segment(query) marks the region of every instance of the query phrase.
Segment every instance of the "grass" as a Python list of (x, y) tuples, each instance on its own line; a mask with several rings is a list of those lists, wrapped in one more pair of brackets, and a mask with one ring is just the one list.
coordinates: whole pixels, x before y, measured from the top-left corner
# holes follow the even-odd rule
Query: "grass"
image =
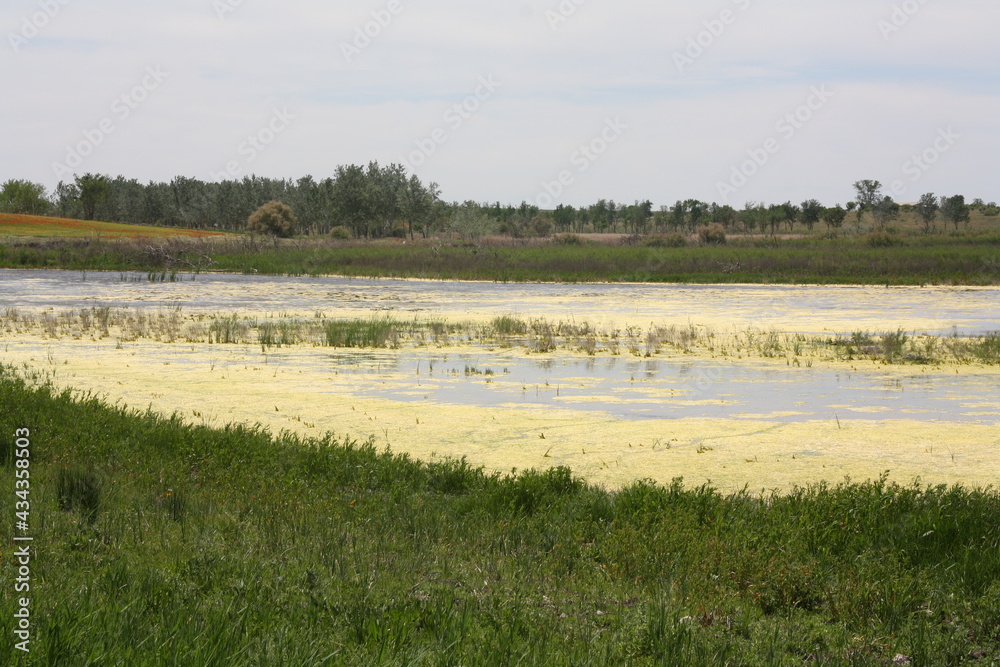
[(106, 239), (121, 238), (151, 238), (223, 236), (219, 233), (168, 227), (159, 227), (95, 221), (5, 213), (0, 212), (0, 236), (44, 238), (76, 238), (101, 237)]
[(152, 243), (134, 240), (56, 239), (0, 244), (0, 266), (11, 268), (50, 268), (127, 271), (216, 270), (250, 274), (301, 275), (333, 274), (362, 277), (404, 277), (522, 282), (620, 282), (926, 285), (930, 284), (996, 285), (1000, 280), (1000, 236), (995, 231), (974, 234), (901, 237), (889, 247), (874, 247), (862, 236), (827, 238), (816, 236), (787, 239), (760, 237), (736, 239), (726, 246), (652, 247), (640, 243), (615, 245), (591, 243), (565, 244), (557, 240), (453, 245), (438, 241), (407, 243), (301, 239), (272, 244), (255, 244), (250, 238), (230, 236), (218, 239), (165, 239)]
[[(786, 495), (722, 494), (711, 488), (637, 481), (615, 494), (583, 483), (565, 468), (492, 475), (458, 460), (427, 464), (333, 435), (308, 440), (242, 425), (213, 429), (51, 390), (24, 368), (20, 377), (7, 367), (0, 372), (0, 432), (31, 428), (31, 530), (42, 556), (32, 560), (33, 664), (366, 665), (703, 665), (888, 664), (901, 653), (915, 665), (987, 664), (1000, 658), (1000, 497), (996, 490), (896, 485), (880, 480), (800, 488)], [(12, 438), (6, 436), (0, 455), (0, 486), (14, 491)], [(16, 611), (14, 596), (4, 595), (0, 613), (9, 623)], [(1, 654), (14, 655), (14, 634), (0, 633)], [(13, 561), (4, 559), (4, 577), (12, 582)], [(11, 545), (12, 521), (0, 528)]]
[(115, 338), (120, 342), (140, 340), (218, 344), (259, 344), (263, 349), (305, 345), (371, 349), (451, 345), (520, 348), (539, 354), (566, 351), (644, 357), (700, 353), (713, 357), (783, 359), (790, 365), (811, 364), (815, 361), (849, 361), (864, 359), (887, 364), (1000, 364), (1000, 332), (975, 337), (912, 335), (900, 329), (882, 332), (856, 331), (849, 335), (827, 336), (787, 333), (749, 328), (725, 334), (690, 322), (684, 325), (651, 323), (648, 327), (597, 328), (586, 322), (565, 322), (503, 314), (485, 322), (399, 321), (387, 314), (356, 318), (330, 319), (319, 314), (309, 319), (244, 317), (234, 313), (184, 315), (180, 306), (156, 311), (102, 306), (56, 312), (28, 312), (9, 307), (0, 313), (0, 335), (31, 335), (50, 340)]

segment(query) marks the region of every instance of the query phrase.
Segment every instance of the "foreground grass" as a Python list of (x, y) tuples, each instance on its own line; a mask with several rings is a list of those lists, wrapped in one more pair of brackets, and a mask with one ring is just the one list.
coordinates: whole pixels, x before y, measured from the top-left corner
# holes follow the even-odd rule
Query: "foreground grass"
[(567, 245), (549, 241), (518, 244), (449, 245), (438, 242), (399, 243), (395, 242), (342, 242), (312, 239), (278, 243), (255, 243), (247, 238), (156, 241), (42, 240), (0, 245), (0, 266), (10, 268), (49, 268), (127, 271), (209, 270), (280, 275), (309, 275), (332, 274), (362, 277), (405, 277), (496, 281), (730, 283), (841, 284), (881, 284), (904, 285), (939, 284), (991, 285), (1000, 283), (1000, 237), (995, 232), (976, 235), (900, 237), (889, 247), (874, 247), (863, 237), (827, 238), (813, 237), (785, 240), (762, 238), (736, 240), (726, 246), (695, 246), (680, 248), (594, 244)]
[[(887, 665), (902, 654), (915, 665), (988, 664), (1000, 656), (1000, 496), (994, 491), (871, 482), (811, 487), (782, 496), (722, 495), (710, 488), (662, 487), (640, 481), (614, 494), (584, 484), (565, 469), (492, 475), (457, 462), (425, 464), (332, 436), (313, 441), (245, 426), (210, 429), (36, 386), (0, 371), (1, 488), (14, 497), (13, 433), (16, 428), (31, 428), (31, 529), (37, 556), (32, 562), (32, 664), (365, 665), (736, 665), (827, 664)], [(3, 595), (0, 613), (6, 624), (15, 617), (14, 595)], [(0, 633), (0, 656), (16, 655), (10, 630)], [(13, 581), (14, 564), (4, 553), (5, 589)], [(8, 546), (14, 533), (11, 518), (1, 527)]]

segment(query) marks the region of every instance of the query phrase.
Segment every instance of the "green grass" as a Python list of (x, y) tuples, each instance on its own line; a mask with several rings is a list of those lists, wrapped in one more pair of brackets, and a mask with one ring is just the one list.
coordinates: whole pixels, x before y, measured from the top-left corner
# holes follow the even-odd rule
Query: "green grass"
[(645, 245), (563, 244), (556, 241), (537, 241), (526, 245), (496, 244), (465, 246), (426, 242), (404, 245), (386, 242), (346, 242), (310, 239), (255, 245), (247, 238), (160, 241), (155, 247), (146, 242), (130, 241), (58, 240), (0, 245), (0, 266), (10, 268), (52, 268), (125, 271), (216, 270), (250, 274), (303, 275), (334, 274), (363, 277), (404, 277), (498, 281), (734, 283), (835, 284), (882, 284), (905, 285), (938, 284), (992, 285), (1000, 283), (1000, 238), (995, 231), (976, 234), (921, 236), (901, 236), (888, 247), (873, 247), (862, 235), (831, 239), (814, 236), (784, 240), (761, 237), (735, 239), (727, 246), (651, 247)]
[(353, 319), (328, 321), (324, 324), (326, 344), (332, 347), (349, 348), (377, 348), (396, 347), (400, 332), (405, 326), (388, 316), (378, 317), (374, 316), (367, 319)]
[[(587, 485), (564, 468), (493, 475), (459, 461), (424, 463), (333, 435), (307, 440), (238, 424), (215, 430), (54, 390), (0, 371), (0, 488), (12, 498), (15, 479), (12, 445), (15, 428), (31, 428), (31, 529), (37, 556), (32, 562), (32, 654), (23, 664), (382, 665), (887, 665), (900, 653), (917, 665), (986, 664), (1000, 659), (1000, 495), (994, 490), (894, 485), (883, 480), (803, 488), (782, 496), (744, 492), (725, 496), (711, 488), (636, 482), (615, 494)], [(2, 596), (0, 616), (11, 625), (16, 596)], [(14, 656), (14, 634), (0, 633), (0, 656)], [(13, 581), (14, 563), (3, 558), (4, 587)], [(8, 546), (14, 534), (10, 516), (0, 529)]]

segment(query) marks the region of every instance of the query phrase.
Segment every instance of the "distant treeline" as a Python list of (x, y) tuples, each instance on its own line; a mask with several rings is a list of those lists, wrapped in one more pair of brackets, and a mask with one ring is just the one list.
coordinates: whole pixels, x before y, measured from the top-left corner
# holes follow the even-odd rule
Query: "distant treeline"
[[(357, 237), (412, 236), (450, 231), (468, 239), (495, 233), (517, 237), (544, 236), (554, 232), (603, 232), (636, 234), (676, 232), (689, 234), (708, 225), (719, 225), (726, 231), (772, 234), (799, 224), (810, 230), (820, 221), (835, 233), (853, 211), (859, 232), (864, 215), (880, 229), (899, 217), (902, 207), (882, 193), (879, 181), (856, 182), (857, 200), (827, 208), (813, 198), (800, 203), (769, 204), (748, 202), (742, 209), (690, 199), (656, 209), (650, 200), (626, 204), (604, 199), (580, 208), (561, 204), (550, 212), (523, 201), (520, 205), (475, 202), (451, 203), (442, 201), (437, 183), (426, 184), (397, 164), (382, 166), (373, 161), (366, 166), (354, 165), (338, 166), (333, 176), (319, 181), (308, 175), (297, 180), (248, 176), (239, 180), (210, 182), (179, 176), (166, 183), (90, 174), (75, 177), (72, 183), (60, 182), (50, 195), (42, 185), (23, 180), (9, 180), (0, 187), (0, 211), (126, 223), (237, 231), (246, 230), (249, 216), (268, 201), (280, 201), (290, 207), (297, 220), (296, 234), (325, 235), (334, 230)], [(968, 222), (970, 209), (980, 209), (989, 217), (1000, 213), (996, 203), (984, 204), (979, 198), (967, 206), (963, 194), (939, 198), (928, 192), (913, 208), (927, 233), (935, 231), (938, 219), (955, 227)]]

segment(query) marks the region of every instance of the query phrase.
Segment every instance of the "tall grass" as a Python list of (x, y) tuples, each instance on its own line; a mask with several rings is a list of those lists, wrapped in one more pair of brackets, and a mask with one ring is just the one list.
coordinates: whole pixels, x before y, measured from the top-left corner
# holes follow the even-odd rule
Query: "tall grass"
[[(45, 555), (32, 561), (32, 655), (34, 664), (365, 665), (656, 665), (889, 664), (900, 653), (914, 664), (987, 664), (1000, 659), (1000, 497), (996, 490), (895, 485), (883, 479), (799, 488), (788, 494), (721, 493), (711, 488), (637, 481), (614, 493), (587, 484), (565, 469), (490, 473), (459, 460), (427, 464), (343, 438), (304, 439), (243, 424), (213, 429), (32, 385), (5, 368), (0, 374), (0, 433), (31, 427), (31, 533)], [(8, 455), (0, 468), (0, 487), (13, 491), (15, 469)], [(0, 655), (15, 656), (13, 633), (0, 633)], [(14, 618), (15, 595), (0, 598), (0, 616)], [(0, 529), (9, 545), (14, 529), (9, 520)], [(100, 489), (97, 502), (84, 501), (92, 485)]]
[(325, 323), (325, 336), (326, 344), (332, 347), (353, 348), (376, 348), (397, 347), (400, 332), (405, 326), (388, 316), (378, 317), (373, 317), (366, 319), (335, 320)]
[(147, 242), (127, 241), (58, 240), (0, 245), (0, 267), (156, 272), (159, 277), (172, 270), (218, 270), (251, 274), (296, 275), (334, 274), (369, 277), (406, 277), (510, 281), (602, 282), (607, 281), (706, 283), (893, 284), (898, 285), (945, 284), (994, 285), (1000, 282), (998, 254), (1000, 235), (989, 232), (963, 235), (904, 236), (888, 247), (873, 247), (864, 237), (826, 238), (815, 236), (785, 240), (766, 237), (729, 238), (726, 246), (671, 247), (665, 243), (625, 245), (563, 243), (558, 240), (547, 243), (467, 246), (443, 245), (439, 240), (403, 245), (380, 242), (350, 242), (309, 239), (288, 244), (255, 247), (248, 239), (227, 237), (221, 240), (164, 240), (154, 249)]

